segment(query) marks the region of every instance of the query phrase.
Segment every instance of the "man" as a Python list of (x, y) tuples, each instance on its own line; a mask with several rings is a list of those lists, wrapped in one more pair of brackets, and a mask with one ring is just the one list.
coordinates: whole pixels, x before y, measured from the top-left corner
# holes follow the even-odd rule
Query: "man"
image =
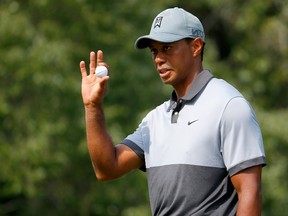
[(97, 65), (109, 66), (103, 61), (103, 51), (97, 51), (97, 64), (95, 52), (90, 52), (90, 72), (88, 76), (83, 60), (80, 64), (82, 76), (82, 95), (85, 108), (88, 147), (96, 177), (100, 180), (104, 180), (117, 178), (134, 169), (146, 170), (147, 174), (151, 208), (153, 215), (191, 215), (195, 216), (212, 215), (226, 216), (235, 215), (253, 216), (261, 215), (261, 169), (266, 163), (261, 132), (254, 113), (249, 104), (237, 90), (226, 82), (216, 78), (207, 70), (203, 70), (202, 65), (203, 52), (205, 41), (205, 34), (201, 23), (197, 17), (180, 8), (172, 8), (161, 12), (153, 21), (149, 35), (138, 38), (134, 46), (139, 49), (150, 47), (155, 67), (163, 83), (172, 85), (174, 89), (170, 99), (150, 112), (142, 121), (134, 133), (128, 136), (118, 145), (114, 146), (106, 129), (102, 105), (109, 76), (100, 78), (96, 76), (94, 70)]

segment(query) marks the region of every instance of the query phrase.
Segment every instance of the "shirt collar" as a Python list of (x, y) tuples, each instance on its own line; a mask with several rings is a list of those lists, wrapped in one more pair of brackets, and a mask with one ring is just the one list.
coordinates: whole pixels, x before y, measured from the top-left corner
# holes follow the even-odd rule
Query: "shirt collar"
[[(200, 92), (213, 77), (213, 76), (209, 70), (205, 69), (199, 73), (194, 81), (193, 81), (188, 90), (184, 96), (178, 99), (178, 100), (182, 100), (183, 102), (190, 101)], [(177, 96), (175, 90), (174, 90), (171, 95), (170, 100), (170, 105), (167, 110), (168, 113), (172, 108), (173, 110), (177, 101)], [(184, 103), (183, 104), (184, 106)]]

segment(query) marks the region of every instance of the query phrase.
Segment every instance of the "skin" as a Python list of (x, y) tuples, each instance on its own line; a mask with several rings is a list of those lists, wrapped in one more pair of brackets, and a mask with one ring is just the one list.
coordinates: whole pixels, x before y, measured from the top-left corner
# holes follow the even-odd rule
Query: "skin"
[(201, 60), (199, 59), (201, 52), (203, 44), (200, 38), (196, 38), (193, 42), (188, 43), (186, 40), (182, 40), (172, 43), (162, 43), (155, 41), (151, 41), (150, 48), (152, 55), (154, 65), (163, 83), (166, 84), (172, 85), (176, 92), (178, 97), (183, 97), (193, 81), (199, 73), (203, 70)]
[[(104, 60), (102, 51), (98, 51), (97, 55), (93, 52), (90, 53), (90, 58), (89, 73), (87, 72), (84, 61), (80, 61), (80, 69), (82, 76), (82, 96), (85, 109), (87, 144), (94, 171), (98, 180), (102, 181), (117, 178), (129, 172), (142, 166), (143, 162), (135, 152), (125, 145), (121, 144), (114, 146), (111, 138), (105, 126), (105, 119), (102, 104), (107, 88), (108, 76), (100, 78), (95, 75), (95, 67), (98, 65), (103, 65), (109, 68)], [(172, 85), (175, 90), (178, 97), (183, 97), (196, 77), (202, 70), (201, 50), (204, 44), (199, 37), (191, 41), (182, 40), (172, 43), (163, 43), (155, 41), (151, 41), (149, 46), (152, 54), (152, 57), (155, 68), (164, 84)], [(261, 215), (262, 194), (261, 193), (261, 166), (256, 166), (246, 169), (232, 176), (231, 180), (237, 192), (239, 200), (237, 211), (237, 216), (257, 216)]]
[(261, 176), (262, 166), (256, 166), (243, 170), (231, 177), (231, 180), (233, 185), (237, 192), (239, 201), (238, 205), (237, 210), (236, 216), (243, 216), (247, 215), (256, 216), (261, 216), (262, 204), (261, 178)]

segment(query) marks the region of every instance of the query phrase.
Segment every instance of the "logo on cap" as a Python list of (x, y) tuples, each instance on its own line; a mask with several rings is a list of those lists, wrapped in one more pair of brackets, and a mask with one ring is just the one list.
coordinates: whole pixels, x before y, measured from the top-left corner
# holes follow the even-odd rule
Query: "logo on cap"
[(163, 17), (164, 16), (160, 16), (158, 17), (157, 17), (155, 21), (154, 28), (159, 27), (160, 29), (162, 21)]
[(201, 30), (197, 29), (193, 29), (192, 27), (192, 36), (196, 38), (197, 37), (199, 37), (204, 38), (204, 34)]

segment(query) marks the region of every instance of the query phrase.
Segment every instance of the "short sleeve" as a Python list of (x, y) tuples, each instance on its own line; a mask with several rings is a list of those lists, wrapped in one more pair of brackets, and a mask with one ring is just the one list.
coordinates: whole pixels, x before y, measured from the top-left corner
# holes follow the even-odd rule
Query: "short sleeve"
[(240, 171), (253, 166), (260, 165), (265, 165), (266, 163), (263, 141), (261, 131), (255, 114), (252, 108), (246, 100), (242, 97), (235, 97), (229, 101), (223, 113), (221, 121), (221, 149), (224, 161), (225, 164), (230, 176), (235, 174)]
[[(121, 143), (127, 146), (133, 150), (144, 162), (145, 165), (145, 146), (147, 146), (147, 137), (149, 137), (148, 131), (147, 121), (147, 117), (142, 120), (137, 129), (131, 134), (126, 137)], [(146, 167), (142, 167), (140, 168), (142, 171), (146, 171)]]
[(132, 149), (143, 161), (144, 159), (144, 151), (142, 147), (143, 146), (143, 142), (141, 130), (141, 123), (136, 130), (131, 134), (126, 137), (121, 143), (122, 144), (126, 145)]

